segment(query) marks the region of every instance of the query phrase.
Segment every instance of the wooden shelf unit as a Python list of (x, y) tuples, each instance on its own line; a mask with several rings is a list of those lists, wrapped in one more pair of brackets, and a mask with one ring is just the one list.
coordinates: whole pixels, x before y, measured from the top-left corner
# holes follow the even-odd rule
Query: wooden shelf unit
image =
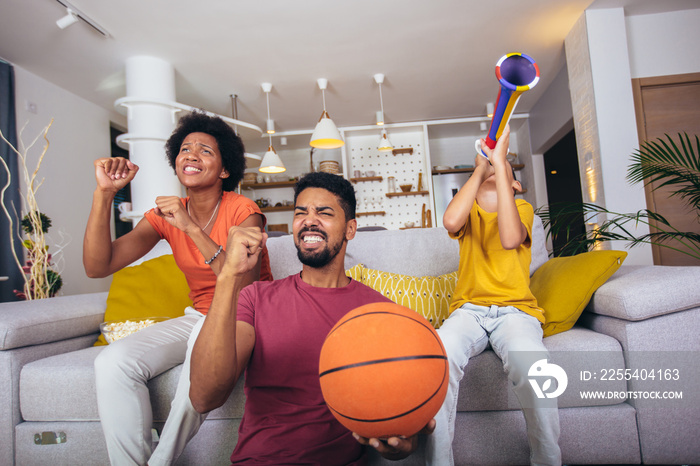
[(413, 152), (413, 148), (411, 147), (407, 148), (401, 148), (393, 149), (392, 151), (393, 155), (404, 154), (412, 154)]
[[(473, 167), (469, 168), (454, 169), (440, 170), (433, 170), (432, 173), (434, 175), (446, 174), (461, 173), (469, 173), (474, 171), (476, 169)], [(512, 166), (514, 170), (518, 171), (524, 168), (524, 164), (513, 164)]]
[(390, 193), (386, 193), (385, 196), (388, 197), (408, 196), (415, 195), (426, 195), (430, 193), (426, 190), (421, 191), (400, 192)]
[(369, 216), (382, 216), (386, 215), (386, 211), (370, 211), (366, 212), (356, 212), (356, 216), (358, 217)]
[(361, 182), (378, 181), (382, 181), (384, 177), (380, 176), (375, 176), (371, 177), (362, 177), (350, 178), (351, 183)]
[(241, 189), (260, 189), (279, 188), (294, 187), (297, 181), (279, 181), (281, 182), (259, 183), (241, 183)]
[(295, 210), (293, 205), (289, 205), (287, 206), (282, 206), (262, 207), (261, 210), (263, 212), (276, 212), (291, 211)]

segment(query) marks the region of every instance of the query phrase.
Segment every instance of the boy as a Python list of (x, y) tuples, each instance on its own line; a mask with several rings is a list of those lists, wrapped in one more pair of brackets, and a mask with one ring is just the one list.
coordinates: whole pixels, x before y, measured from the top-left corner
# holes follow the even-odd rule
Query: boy
[(513, 357), (513, 351), (547, 353), (542, 341), (543, 314), (529, 288), (529, 267), (531, 259), (531, 231), (534, 215), (532, 206), (524, 200), (515, 200), (514, 195), (521, 187), (506, 159), (510, 129), (506, 128), (493, 151), (482, 142), (489, 159), (477, 155), (473, 174), (448, 205), (443, 218), (443, 223), (451, 237), (458, 239), (460, 247), (460, 262), (457, 282), (450, 309), (451, 314), (438, 331), (447, 352), (450, 363), (450, 383), (446, 399), (437, 416), (436, 430), (428, 440), (428, 464), (441, 466), (454, 464), (452, 448), (459, 384), (469, 359), (481, 353), (490, 345), (502, 361), (525, 416), (530, 452), (531, 464), (561, 465), (561, 456), (558, 444), (559, 421), (557, 408), (536, 408), (537, 399), (527, 380), (529, 365), (524, 358)]

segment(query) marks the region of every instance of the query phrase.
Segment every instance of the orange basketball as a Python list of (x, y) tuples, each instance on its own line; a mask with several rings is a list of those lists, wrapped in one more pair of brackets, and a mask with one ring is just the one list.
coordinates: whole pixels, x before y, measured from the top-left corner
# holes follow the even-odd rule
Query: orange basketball
[(350, 430), (368, 438), (385, 438), (393, 436), (411, 436), (421, 430), (439, 410), (447, 392), (449, 366), (443, 345), (434, 329), (428, 321), (411, 309), (392, 303), (383, 302), (365, 305), (350, 311), (331, 329), (321, 350), (319, 371), (322, 393), (329, 408), (338, 421)]

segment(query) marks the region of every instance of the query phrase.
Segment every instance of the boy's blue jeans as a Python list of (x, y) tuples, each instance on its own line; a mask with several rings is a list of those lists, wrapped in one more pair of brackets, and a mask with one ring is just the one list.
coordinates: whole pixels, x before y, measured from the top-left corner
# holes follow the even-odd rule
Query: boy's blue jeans
[(536, 396), (527, 378), (530, 365), (528, 358), (509, 358), (509, 352), (520, 351), (541, 354), (544, 359), (548, 353), (542, 342), (542, 329), (539, 320), (513, 307), (478, 306), (467, 303), (451, 314), (438, 331), (448, 356), (450, 367), (450, 380), (446, 399), (435, 418), (437, 423), (434, 433), (428, 436), (426, 456), (428, 465), (437, 466), (454, 465), (452, 446), (454, 435), (459, 386), (469, 359), (481, 353), (490, 345), (503, 362), (505, 371), (513, 385), (513, 390), (523, 408), (530, 448), (530, 462), (534, 465), (561, 465), (561, 455), (558, 443), (560, 428), (557, 408), (538, 408)]

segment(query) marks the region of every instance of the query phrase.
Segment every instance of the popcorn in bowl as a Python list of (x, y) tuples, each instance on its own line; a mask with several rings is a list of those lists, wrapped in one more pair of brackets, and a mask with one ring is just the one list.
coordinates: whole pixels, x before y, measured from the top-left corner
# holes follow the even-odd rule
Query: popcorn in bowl
[(119, 340), (136, 332), (152, 325), (170, 319), (167, 317), (152, 317), (138, 320), (131, 320), (109, 321), (100, 324), (100, 329), (108, 344), (118, 340)]

